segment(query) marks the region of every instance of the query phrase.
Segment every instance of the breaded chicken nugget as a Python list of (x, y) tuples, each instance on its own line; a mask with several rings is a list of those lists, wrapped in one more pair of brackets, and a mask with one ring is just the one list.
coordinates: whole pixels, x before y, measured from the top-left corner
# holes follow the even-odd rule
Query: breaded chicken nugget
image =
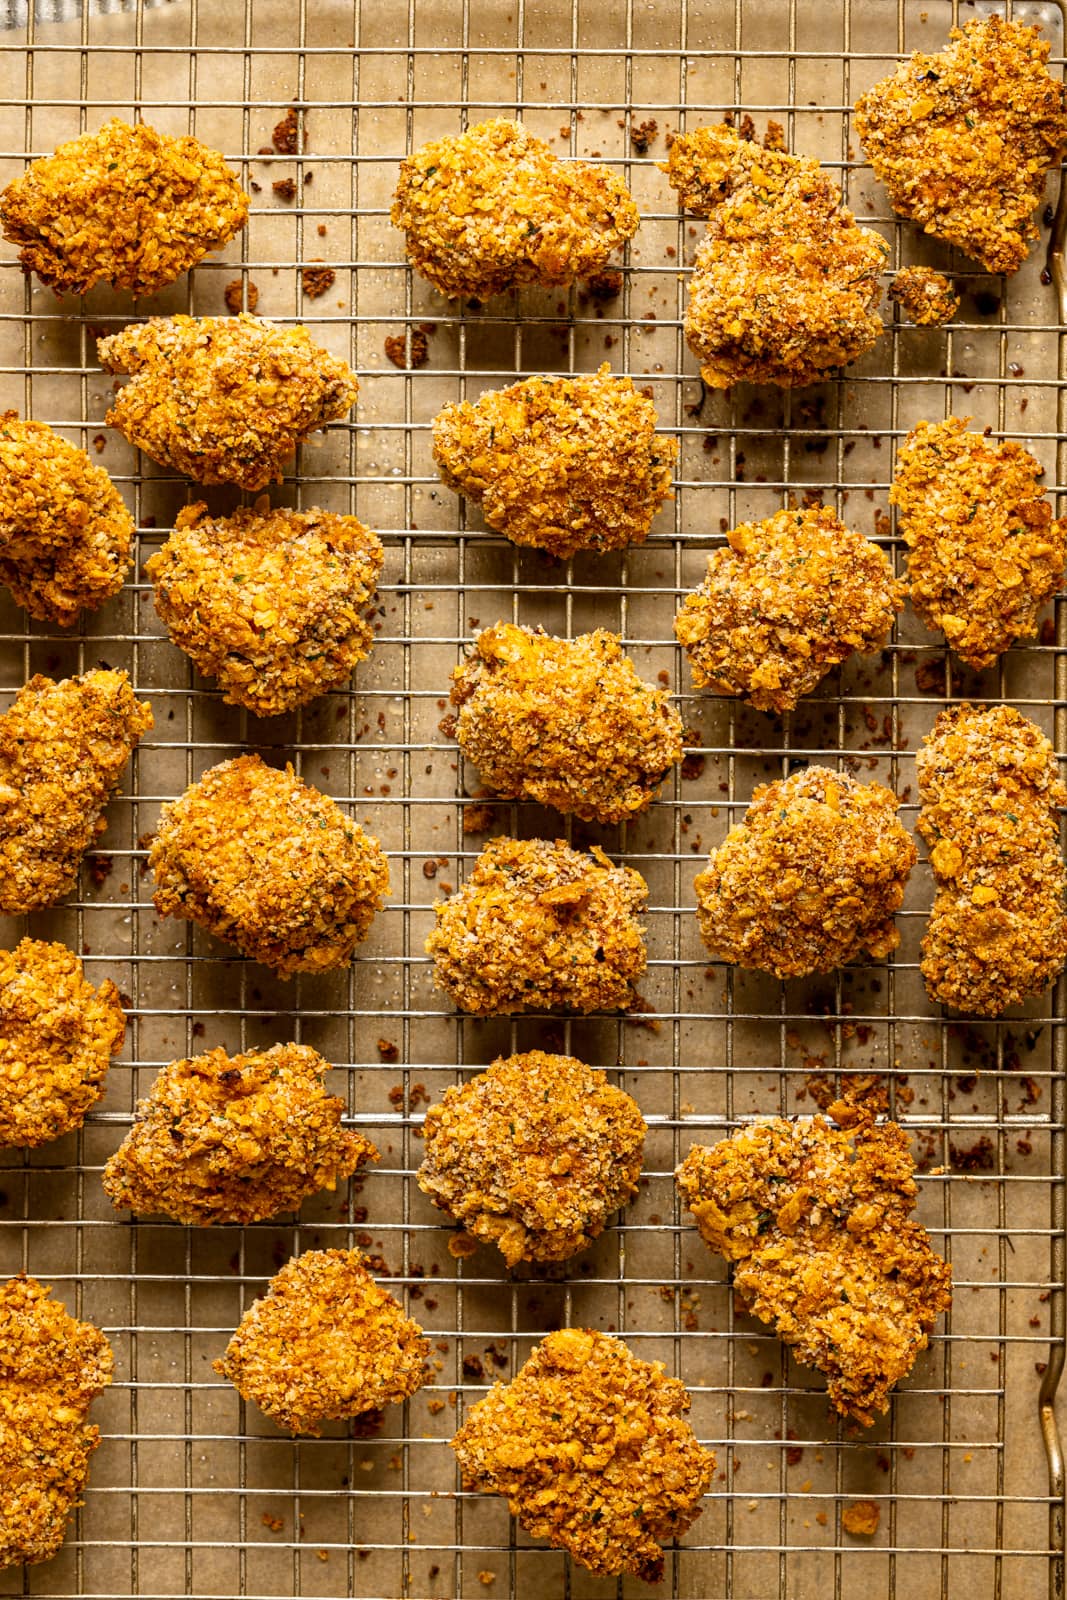
[(135, 747), (154, 722), (147, 702), (136, 701), (125, 671), (97, 670), (58, 683), (42, 675), (33, 676), (0, 719), (0, 912), (20, 913), (54, 905), (74, 888), (83, 854), (106, 827), (103, 812)]
[(512, 286), (527, 283), (562, 286), (600, 271), (612, 253), (636, 233), (640, 216), (623, 182), (605, 166), (557, 159), (546, 144), (516, 122), (498, 117), (454, 136), (426, 143), (403, 161), (390, 215), (393, 225), (405, 232), (408, 261), (447, 297), (472, 296), (483, 300)]
[(908, 266), (897, 272), (889, 289), (889, 299), (900, 307), (908, 321), (917, 326), (939, 325), (950, 321), (959, 309), (960, 299), (950, 280), (940, 273), (922, 266)]
[(637, 999), (633, 985), (647, 967), (642, 927), (637, 919), (649, 891), (643, 878), (631, 868), (614, 865), (596, 845), (588, 855), (562, 842), (499, 837), (485, 847), (465, 883), (453, 896), (434, 905), (436, 924), (424, 947), (434, 962), (434, 981), (462, 1010), (478, 1015), (504, 1014), (559, 1006), (582, 1012), (627, 1008)]
[(131, 381), (120, 390), (105, 419), (154, 460), (205, 484), (231, 483), (254, 491), (282, 478), (284, 466), (308, 434), (345, 415), (355, 402), (359, 384), (347, 364), (314, 343), (305, 327), (288, 328), (243, 313), (237, 317), (197, 318), (181, 315), (131, 325), (97, 343), (98, 358), (106, 372), (132, 374)]
[(365, 615), (375, 599), (377, 578), (384, 557), (380, 540), (356, 518), (323, 511), (271, 510), (265, 496), (252, 508), (238, 508), (230, 517), (212, 517), (203, 501), (180, 510), (170, 539), (144, 566), (155, 586), (155, 606), (174, 643), (187, 652), (201, 673), (219, 679), (225, 701), (264, 717), (294, 710), (344, 682), (370, 651), (374, 633)]
[(153, 899), (159, 913), (191, 920), (286, 978), (299, 971), (320, 972), (348, 965), (356, 945), (365, 938), (389, 888), (388, 862), (380, 845), (325, 796), (296, 777), (290, 765), (283, 772), (267, 766), (258, 755), (247, 755), (218, 764), (205, 773), (178, 801), (164, 806), (148, 860), (157, 881)]
[(444, 408), (433, 421), (433, 454), (441, 476), (451, 489), (480, 503), (486, 523), (520, 545), (533, 546), (565, 560), (582, 550), (606, 551), (644, 542), (657, 509), (671, 496), (672, 470), (678, 454), (677, 442), (655, 432), (657, 415), (651, 400), (637, 390), (630, 378), (613, 376), (605, 363), (596, 374), (555, 379), (541, 375), (483, 395), (475, 402), (456, 402)]
[(828, 1396), (835, 1410), (868, 1426), (888, 1408), (889, 1389), (909, 1373), (935, 1321), (951, 1305), (951, 1269), (933, 1250), (926, 1229), (910, 1217), (917, 1195), (913, 1161), (904, 1129), (891, 1122), (843, 1129), (818, 1116), (791, 1121), (777, 1117), (747, 1126), (713, 1147), (694, 1146), (676, 1173), (678, 1188), (707, 1246), (733, 1264), (733, 1284), (741, 1310), (771, 1324), (800, 1362), (817, 1367), (828, 1379)]

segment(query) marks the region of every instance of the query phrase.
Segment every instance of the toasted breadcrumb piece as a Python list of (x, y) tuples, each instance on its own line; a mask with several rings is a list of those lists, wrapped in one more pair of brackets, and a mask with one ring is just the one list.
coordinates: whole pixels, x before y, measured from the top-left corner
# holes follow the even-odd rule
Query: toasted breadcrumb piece
[(0, 1566), (44, 1561), (57, 1554), (87, 1478), (89, 1459), (100, 1440), (99, 1429), (86, 1421), (90, 1404), (111, 1383), (113, 1355), (105, 1335), (90, 1323), (73, 1319), (38, 1280), (22, 1274), (0, 1285), (0, 1440)]
[(936, 1319), (951, 1304), (951, 1269), (933, 1250), (926, 1230), (910, 1216), (918, 1192), (906, 1133), (895, 1123), (876, 1124), (855, 1109), (848, 1113), (857, 1126), (841, 1129), (820, 1116), (792, 1121), (777, 1117), (749, 1125), (712, 1147), (694, 1146), (676, 1173), (677, 1185), (706, 1245), (733, 1264), (733, 1285), (742, 1310), (772, 1325), (800, 1362), (817, 1367), (828, 1378), (828, 1396), (836, 1411), (868, 1426), (888, 1407), (889, 1390), (910, 1371)]
[(1047, 71), (1050, 43), (1041, 41), (1037, 29), (993, 15), (950, 30), (950, 43), (939, 54), (916, 52), (856, 102), (855, 124), (864, 151), (878, 178), (886, 185), (894, 211), (919, 223), (926, 232), (956, 245), (991, 272), (1015, 273), (1026, 258), (1029, 242), (1039, 235), (1030, 218), (1042, 199), (1046, 171), (1058, 165), (1067, 147), (1067, 105), (1064, 84)]
[(434, 960), (434, 981), (463, 1010), (480, 1016), (562, 1006), (581, 1012), (626, 1008), (637, 1000), (633, 985), (647, 966), (643, 930), (637, 918), (647, 899), (647, 885), (634, 869), (613, 865), (598, 846), (586, 855), (563, 842), (499, 837), (486, 845), (464, 885), (449, 899), (434, 905), (436, 924), (426, 942), (426, 951)]
[(563, 1261), (577, 1254), (602, 1233), (610, 1216), (633, 1197), (638, 1187), (646, 1126), (635, 1100), (576, 1058), (535, 1051), (498, 1060), (471, 1081), (448, 1089), (440, 1103), (427, 1110), (424, 1128), (424, 1159), (417, 1175), (420, 1189), (475, 1236), (498, 1246), (509, 1268), (521, 1261)]
[(889, 299), (900, 306), (908, 321), (917, 326), (928, 326), (948, 323), (959, 309), (960, 299), (949, 279), (933, 269), (920, 266), (908, 266), (897, 272), (889, 289)]
[(646, 541), (653, 517), (671, 493), (672, 470), (678, 454), (677, 442), (655, 432), (657, 415), (651, 400), (637, 390), (629, 377), (614, 376), (606, 363), (595, 374), (555, 379), (543, 375), (445, 407), (433, 421), (433, 454), (441, 476), (451, 489), (480, 503), (487, 524), (520, 545), (533, 546), (565, 560), (582, 550), (607, 551)]
[(966, 429), (966, 419), (952, 417), (937, 423), (920, 422), (901, 445), (890, 501), (899, 508), (901, 532), (909, 548), (908, 574), (912, 604), (926, 626), (943, 632), (955, 653), (976, 670), (987, 668), (1014, 642), (1037, 634), (1039, 611), (1061, 587), (1067, 555), (1067, 519), (1056, 520), (1038, 484), (1044, 469), (1022, 446), (1010, 440), (998, 444)]
[(587, 820), (616, 823), (645, 811), (672, 767), (683, 759), (682, 722), (668, 692), (641, 680), (616, 635), (602, 629), (569, 641), (506, 622), (481, 632), (464, 662), (453, 672), (452, 703), (459, 707), (455, 732), (462, 752), (477, 767), (488, 790), (505, 798), (529, 800)]
[(880, 1521), (881, 1511), (877, 1503), (869, 1500), (858, 1500), (845, 1508), (842, 1513), (842, 1525), (845, 1531), (854, 1536), (873, 1536), (877, 1531)]
[(105, 419), (154, 460), (204, 484), (230, 483), (254, 491), (282, 478), (284, 466), (308, 434), (347, 414), (356, 399), (359, 384), (347, 364), (314, 343), (305, 327), (281, 328), (272, 322), (243, 313), (235, 317), (197, 318), (181, 315), (130, 326), (98, 342), (98, 357), (106, 372), (133, 374), (118, 394)]
[(944, 709), (916, 755), (921, 802), (918, 827), (929, 847), (938, 889), (923, 943), (921, 967), (931, 999), (958, 1010), (991, 1017), (1043, 990), (1057, 977), (1067, 959), (1067, 913), (1063, 904), (1067, 881), (1059, 839), (1057, 808), (1067, 805), (1067, 788), (1061, 779), (1052, 745), (1035, 724), (1009, 706), (982, 708), (964, 704)]
[(101, 280), (139, 296), (155, 293), (233, 237), (246, 224), (250, 200), (220, 154), (189, 135), (173, 139), (144, 124), (132, 126), (115, 117), (98, 130), (64, 143), (51, 155), (35, 161), (0, 194), (0, 221), (6, 239), (20, 246), (20, 262), (59, 294), (81, 294)]
[(0, 912), (19, 913), (53, 906), (74, 888), (83, 854), (105, 828), (104, 810), (135, 747), (154, 722), (148, 704), (135, 699), (126, 671), (96, 670), (58, 683), (40, 674), (31, 678), (0, 718)]
[(203, 501), (181, 509), (167, 544), (144, 565), (155, 586), (155, 606), (174, 643), (187, 652), (201, 673), (219, 680), (226, 703), (244, 706), (260, 717), (294, 710), (344, 682), (370, 651), (374, 634), (365, 614), (373, 602), (383, 558), (381, 541), (356, 518), (316, 509), (298, 512), (269, 506), (265, 496), (252, 508), (238, 508), (230, 517), (212, 517)]
[(549, 1334), (535, 1349), (510, 1384), (498, 1383), (473, 1409), (452, 1442), (467, 1490), (507, 1496), (510, 1511), (529, 1533), (569, 1552), (584, 1567), (603, 1576), (628, 1572), (654, 1582), (663, 1575), (662, 1543), (682, 1535), (700, 1513), (699, 1499), (711, 1487), (716, 1457), (700, 1445), (685, 1417), (691, 1399), (680, 1380), (665, 1377), (663, 1363), (638, 1360), (620, 1340), (590, 1330), (566, 1329)]
[(258, 755), (246, 755), (215, 765), (175, 802), (164, 806), (149, 860), (157, 882), (153, 900), (159, 913), (194, 921), (285, 978), (298, 971), (319, 972), (348, 965), (356, 945), (365, 938), (389, 888), (388, 862), (380, 846), (326, 796), (297, 779), (290, 764), (283, 772), (267, 766)]
[(558, 159), (546, 144), (517, 122), (497, 117), (460, 134), (427, 143), (403, 160), (390, 215), (393, 225), (405, 232), (408, 261), (439, 291), (450, 298), (473, 296), (483, 300), (519, 284), (564, 285), (602, 270), (612, 253), (636, 233), (640, 215), (622, 181), (604, 165)]
[(407, 1399), (425, 1382), (430, 1346), (418, 1324), (406, 1316), (395, 1298), (373, 1280), (358, 1249), (309, 1250), (288, 1261), (270, 1281), (267, 1293), (248, 1309), (214, 1369), (286, 1431), (318, 1436), (325, 1421), (357, 1417)]

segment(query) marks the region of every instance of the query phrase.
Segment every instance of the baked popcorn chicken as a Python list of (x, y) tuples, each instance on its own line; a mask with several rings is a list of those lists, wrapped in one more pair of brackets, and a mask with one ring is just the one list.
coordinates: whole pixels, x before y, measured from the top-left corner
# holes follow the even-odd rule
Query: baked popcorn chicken
[(949, 279), (935, 270), (920, 266), (908, 266), (897, 272), (889, 289), (889, 299), (900, 307), (908, 321), (917, 326), (941, 325), (950, 321), (959, 310), (960, 298)]

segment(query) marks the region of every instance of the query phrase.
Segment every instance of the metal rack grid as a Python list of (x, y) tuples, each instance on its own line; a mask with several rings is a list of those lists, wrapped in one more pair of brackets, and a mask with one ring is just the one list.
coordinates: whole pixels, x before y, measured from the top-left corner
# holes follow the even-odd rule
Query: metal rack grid
[[(0, 600), (2, 703), (29, 673), (125, 664), (156, 714), (75, 900), (0, 931), (65, 939), (130, 998), (128, 1045), (82, 1134), (3, 1161), (0, 1267), (34, 1271), (113, 1340), (117, 1381), (94, 1411), (105, 1436), (71, 1537), (50, 1565), (0, 1574), (0, 1593), (51, 1596), (596, 1596), (650, 1592), (636, 1581), (599, 1581), (516, 1533), (503, 1504), (459, 1493), (447, 1438), (492, 1377), (513, 1373), (540, 1332), (570, 1321), (619, 1330), (638, 1354), (663, 1359), (691, 1388), (694, 1426), (720, 1460), (704, 1515), (668, 1562), (663, 1594), (756, 1600), (873, 1594), (1027, 1596), (1062, 1592), (1063, 1484), (1053, 1407), (1064, 1351), (1063, 990), (1002, 1023), (961, 1026), (932, 1012), (917, 972), (918, 942), (932, 890), (925, 862), (913, 874), (896, 958), (789, 985), (707, 964), (691, 915), (693, 873), (763, 777), (816, 757), (895, 784), (915, 817), (914, 747), (949, 697), (1011, 698), (1067, 747), (1067, 617), (983, 676), (964, 673), (909, 615), (881, 658), (848, 666), (783, 722), (692, 691), (669, 624), (724, 527), (815, 491), (900, 557), (886, 499), (896, 441), (919, 416), (965, 413), (1028, 445), (1063, 485), (1063, 337), (1041, 252), (1006, 286), (893, 220), (850, 135), (849, 105), (902, 51), (939, 46), (958, 9), (944, 0), (618, 0), (404, 0), (391, 8), (317, 0), (90, 7), (82, 16), (40, 0), (29, 14), (9, 4), (0, 43), (0, 178), (115, 110), (216, 144), (257, 188), (247, 233), (172, 289), (139, 308), (103, 289), (71, 305), (24, 281), (7, 250), (0, 275), (0, 367), (7, 401), (100, 453), (137, 515), (135, 579), (74, 638), (35, 624)], [(261, 315), (304, 322), (360, 373), (358, 410), (303, 450), (278, 499), (358, 512), (387, 543), (378, 644), (353, 685), (293, 718), (258, 723), (225, 706), (163, 637), (140, 566), (193, 488), (140, 458), (102, 424), (109, 390), (94, 361), (92, 333), (146, 312), (222, 313), (224, 284), (256, 282)], [(421, 950), (435, 895), (460, 880), (486, 836), (463, 830), (476, 782), (439, 731), (450, 669), (472, 630), (508, 615), (569, 633), (597, 623), (619, 628), (645, 675), (668, 674), (691, 730), (689, 763), (648, 816), (623, 830), (571, 827), (531, 807), (496, 806), (493, 828), (602, 842), (650, 880), (648, 1013), (627, 1019), (460, 1019), (434, 994)], [(747, 1115), (809, 1108), (813, 1074), (879, 1072), (922, 1160), (920, 1215), (955, 1265), (955, 1307), (881, 1424), (861, 1437), (830, 1423), (818, 1379), (733, 1307), (724, 1272), (679, 1215), (669, 1174), (693, 1141), (715, 1139)], [(891, 239), (892, 261), (949, 265), (966, 293), (949, 331), (891, 327), (873, 354), (818, 391), (702, 394), (680, 327), (697, 226), (679, 218), (661, 173), (665, 133), (729, 111), (783, 120), (789, 143), (838, 171), (857, 214)], [(158, 923), (142, 863), (159, 805), (215, 761), (249, 746), (296, 767), (376, 831), (392, 857), (394, 894), (349, 974), (279, 983), (188, 927)], [(649, 1119), (646, 1186), (615, 1228), (567, 1270), (505, 1274), (491, 1251), (454, 1263), (442, 1221), (416, 1189), (421, 1103), (501, 1052), (561, 1047), (616, 1070)], [(361, 1191), (317, 1197), (294, 1222), (204, 1232), (114, 1217), (98, 1174), (161, 1063), (221, 1043), (233, 1050), (294, 1036), (323, 1050), (384, 1157)], [(642, 550), (562, 565), (514, 549), (436, 483), (427, 430), (440, 404), (533, 371), (585, 371), (603, 360), (642, 379), (682, 446), (677, 495)], [(616, 301), (532, 290), (482, 306), (445, 304), (407, 270), (386, 213), (399, 157), (419, 142), (496, 112), (519, 113), (562, 154), (600, 154), (626, 176), (644, 215)], [(242, 1310), (292, 1250), (355, 1241), (384, 1258), (392, 1286), (439, 1344), (436, 1378), (374, 1437), (283, 1438), (210, 1370)], [(384, 358), (384, 337), (430, 324), (428, 365), (400, 372)], [(298, 157), (256, 155), (290, 102), (307, 111)], [(882, 1507), (873, 1540), (845, 1534), (841, 1510), (859, 1496)], [(323, 256), (337, 278), (322, 299), (303, 295), (298, 267)], [(1063, 66), (1061, 6), (1016, 4), (1014, 13), (1043, 21)], [(646, 155), (630, 133), (651, 117), (659, 128)], [(288, 203), (270, 185), (285, 176), (298, 186)]]

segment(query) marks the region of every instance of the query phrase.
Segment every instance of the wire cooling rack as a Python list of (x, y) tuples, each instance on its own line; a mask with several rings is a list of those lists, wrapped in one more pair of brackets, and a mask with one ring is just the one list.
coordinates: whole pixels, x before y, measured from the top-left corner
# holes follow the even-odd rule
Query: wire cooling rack
[[(925, 860), (913, 875), (894, 959), (787, 986), (707, 963), (692, 915), (694, 873), (761, 780), (814, 758), (896, 785), (915, 820), (914, 748), (948, 698), (1012, 699), (1066, 746), (1067, 616), (981, 677), (963, 672), (909, 614), (881, 657), (849, 665), (784, 721), (693, 691), (671, 634), (672, 612), (727, 526), (818, 494), (900, 558), (886, 499), (897, 441), (916, 420), (956, 412), (1026, 444), (1063, 485), (1063, 334), (1042, 248), (1008, 285), (893, 220), (851, 133), (850, 104), (906, 50), (939, 47), (958, 11), (943, 0), (617, 0), (400, 0), (392, 6), (291, 0), (88, 7), (7, 5), (0, 43), (0, 178), (115, 111), (221, 147), (254, 191), (247, 233), (172, 289), (137, 307), (101, 288), (77, 305), (25, 282), (6, 246), (0, 278), (0, 372), (7, 404), (59, 426), (110, 469), (137, 515), (140, 561), (126, 590), (71, 638), (0, 602), (2, 704), (30, 673), (127, 665), (156, 715), (74, 899), (0, 931), (65, 939), (128, 997), (131, 1028), (104, 1099), (79, 1136), (3, 1160), (0, 1266), (34, 1271), (113, 1341), (117, 1381), (95, 1410), (105, 1436), (67, 1545), (50, 1565), (0, 1574), (0, 1593), (49, 1596), (580, 1597), (647, 1593), (642, 1583), (598, 1580), (515, 1532), (503, 1503), (459, 1493), (447, 1438), (492, 1379), (513, 1373), (540, 1332), (569, 1322), (609, 1328), (686, 1380), (696, 1432), (718, 1452), (719, 1473), (702, 1517), (668, 1561), (663, 1593), (676, 1596), (1027, 1596), (1062, 1593), (1063, 1483), (1053, 1410), (1064, 1339), (1063, 989), (1001, 1024), (952, 1022), (930, 1009), (916, 965), (932, 884)], [(94, 335), (150, 311), (220, 314), (231, 282), (269, 317), (305, 323), (361, 376), (357, 412), (303, 449), (277, 500), (356, 512), (385, 538), (378, 642), (352, 687), (293, 717), (259, 723), (226, 706), (163, 637), (140, 566), (194, 489), (132, 452), (103, 422), (110, 388), (94, 361)], [(690, 735), (687, 764), (648, 815), (622, 830), (581, 828), (529, 807), (495, 806), (489, 829), (600, 841), (649, 879), (647, 1012), (630, 1018), (462, 1020), (433, 991), (422, 948), (435, 896), (460, 882), (488, 834), (475, 783), (440, 730), (451, 668), (472, 630), (509, 616), (570, 634), (597, 623), (620, 630), (643, 673), (677, 688)], [(818, 1379), (732, 1306), (724, 1271), (677, 1212), (670, 1172), (692, 1142), (715, 1140), (749, 1114), (812, 1109), (813, 1078), (881, 1073), (922, 1164), (920, 1215), (953, 1262), (956, 1303), (881, 1424), (861, 1436), (830, 1423)], [(949, 268), (964, 292), (951, 330), (898, 325), (841, 379), (808, 391), (703, 394), (680, 327), (698, 225), (680, 218), (661, 172), (666, 133), (727, 112), (783, 121), (790, 145), (837, 171), (859, 216), (891, 240), (891, 267), (920, 260)], [(349, 973), (280, 983), (186, 926), (156, 920), (143, 849), (161, 804), (211, 764), (249, 746), (296, 767), (370, 826), (391, 853), (394, 894)], [(614, 1070), (650, 1120), (646, 1185), (616, 1227), (568, 1269), (506, 1275), (491, 1250), (454, 1263), (442, 1221), (414, 1184), (424, 1103), (501, 1052), (561, 1047)], [(99, 1176), (160, 1064), (219, 1043), (236, 1050), (290, 1037), (322, 1049), (383, 1159), (361, 1190), (314, 1198), (295, 1221), (200, 1231), (115, 1217)], [(561, 565), (515, 549), (436, 483), (428, 427), (440, 405), (525, 373), (588, 371), (604, 360), (651, 388), (663, 425), (681, 440), (678, 492), (643, 549)], [(495, 113), (520, 114), (562, 154), (598, 155), (626, 176), (644, 216), (617, 299), (531, 289), (485, 306), (444, 303), (408, 272), (386, 212), (399, 158), (419, 142)], [(373, 1437), (284, 1438), (210, 1369), (244, 1308), (294, 1249), (356, 1242), (368, 1250), (435, 1341), (435, 1379)], [(426, 335), (427, 364), (400, 370), (385, 357), (386, 337)], [(841, 1512), (858, 1497), (881, 1508), (874, 1537), (849, 1536)], [(299, 154), (262, 154), (289, 106), (299, 110)], [(1060, 7), (1015, 5), (1044, 24), (1063, 68)], [(315, 298), (302, 267), (336, 275)]]

